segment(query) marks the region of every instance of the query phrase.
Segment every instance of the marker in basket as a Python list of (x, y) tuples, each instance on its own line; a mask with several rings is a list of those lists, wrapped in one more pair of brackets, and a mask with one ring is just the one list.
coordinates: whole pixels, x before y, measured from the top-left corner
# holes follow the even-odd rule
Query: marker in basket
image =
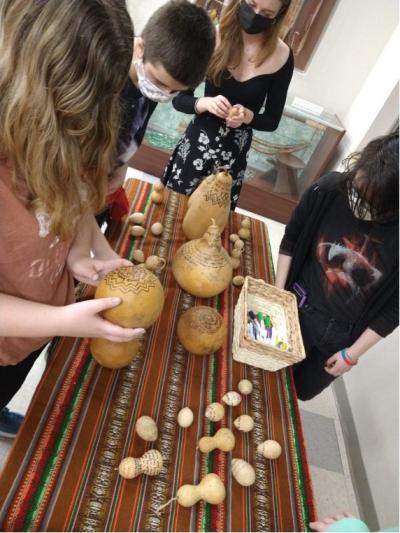
[(257, 318), (255, 314), (251, 309), (249, 312), (248, 310), (248, 319), (250, 322), (252, 326), (252, 334), (251, 336), (256, 340), (258, 340), (260, 336), (260, 326), (258, 322)]

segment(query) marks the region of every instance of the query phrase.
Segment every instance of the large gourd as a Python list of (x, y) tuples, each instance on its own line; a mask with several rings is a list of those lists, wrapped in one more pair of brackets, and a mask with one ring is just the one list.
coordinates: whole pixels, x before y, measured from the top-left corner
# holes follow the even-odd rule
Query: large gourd
[(181, 246), (178, 250), (173, 260), (172, 269), (175, 278), (177, 282), (185, 291), (194, 296), (202, 297), (206, 298), (215, 296), (223, 291), (230, 283), (232, 276), (232, 266), (230, 256), (222, 246), (219, 227), (212, 221), (207, 230), (201, 238), (190, 241)]
[(199, 355), (204, 355), (212, 353), (220, 349), (226, 337), (227, 329), (222, 316), (213, 308), (206, 306), (197, 306), (189, 309), (182, 314), (178, 322), (177, 331), (178, 338), (187, 351)]
[(222, 170), (216, 174), (208, 176), (193, 193), (189, 199), (188, 204), (188, 209), (184, 218), (182, 226), (183, 231), (186, 237), (191, 240), (200, 238), (208, 228), (210, 220), (214, 219), (221, 234), (229, 218), (231, 199), (232, 176), (226, 170)]
[[(95, 298), (119, 297), (122, 301), (118, 306), (104, 311), (102, 315), (106, 320), (126, 328), (148, 328), (155, 322), (162, 310), (164, 303), (164, 291), (157, 277), (148, 270), (142, 266), (128, 266), (118, 268), (107, 274), (96, 289)], [(91, 340), (91, 351), (93, 356), (100, 364), (109, 368), (120, 368), (127, 365), (137, 354), (139, 350), (139, 341), (135, 340), (124, 343), (114, 343), (105, 339), (96, 338)]]

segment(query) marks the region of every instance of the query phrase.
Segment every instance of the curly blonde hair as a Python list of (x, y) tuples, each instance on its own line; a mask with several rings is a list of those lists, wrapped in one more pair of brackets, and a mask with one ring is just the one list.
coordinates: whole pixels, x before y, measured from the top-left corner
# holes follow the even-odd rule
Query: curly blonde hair
[(65, 239), (73, 235), (80, 216), (88, 209), (96, 211), (103, 205), (110, 171), (114, 162), (119, 124), (119, 95), (127, 79), (133, 51), (133, 25), (123, 2), (119, 0), (0, 0), (0, 152), (8, 158), (13, 168), (13, 181), (17, 191), (28, 188), (28, 205), (43, 208), (51, 217), (51, 231)]

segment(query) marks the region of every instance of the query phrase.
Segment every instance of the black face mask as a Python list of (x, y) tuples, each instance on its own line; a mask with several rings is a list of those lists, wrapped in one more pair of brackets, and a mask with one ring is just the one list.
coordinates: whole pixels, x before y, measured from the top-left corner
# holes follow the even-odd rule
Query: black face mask
[(242, 0), (239, 11), (239, 16), (240, 24), (242, 28), (246, 33), (253, 34), (262, 33), (275, 24), (276, 19), (272, 19), (256, 14), (252, 8), (243, 0)]

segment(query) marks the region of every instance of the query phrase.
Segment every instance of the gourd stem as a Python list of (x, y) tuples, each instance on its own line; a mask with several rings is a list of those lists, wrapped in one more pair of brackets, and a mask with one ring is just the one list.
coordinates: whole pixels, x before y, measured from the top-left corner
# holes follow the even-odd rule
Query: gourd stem
[(171, 502), (176, 500), (177, 498), (178, 497), (173, 497), (175, 498), (172, 498), (166, 503), (161, 506), (157, 509), (157, 513), (158, 513), (164, 508), (170, 504)]

